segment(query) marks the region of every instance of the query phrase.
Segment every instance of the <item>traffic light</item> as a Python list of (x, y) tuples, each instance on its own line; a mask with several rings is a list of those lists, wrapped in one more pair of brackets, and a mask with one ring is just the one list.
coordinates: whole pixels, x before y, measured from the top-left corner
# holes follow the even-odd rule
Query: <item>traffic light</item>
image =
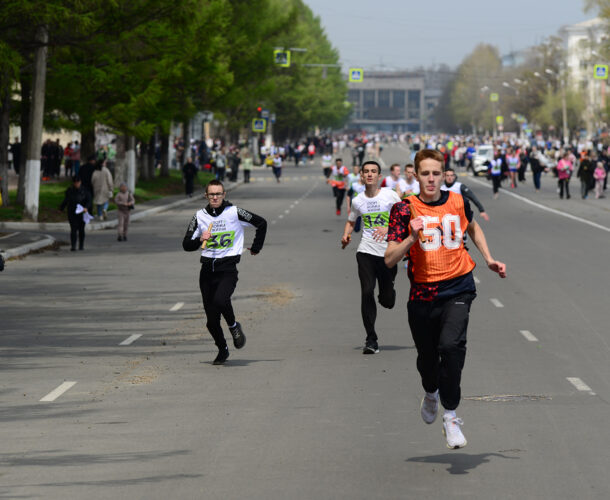
[(257, 107), (257, 112), (260, 114), (262, 111), (262, 107), (260, 106)]

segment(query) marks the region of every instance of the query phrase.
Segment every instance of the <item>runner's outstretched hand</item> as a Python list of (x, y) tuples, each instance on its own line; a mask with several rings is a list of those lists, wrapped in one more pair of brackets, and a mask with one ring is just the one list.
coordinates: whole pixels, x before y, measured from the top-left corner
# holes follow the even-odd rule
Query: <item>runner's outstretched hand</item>
[(501, 278), (505, 278), (507, 275), (506, 270), (506, 266), (504, 263), (497, 261), (492, 261), (488, 263), (488, 265), (489, 269), (497, 273)]

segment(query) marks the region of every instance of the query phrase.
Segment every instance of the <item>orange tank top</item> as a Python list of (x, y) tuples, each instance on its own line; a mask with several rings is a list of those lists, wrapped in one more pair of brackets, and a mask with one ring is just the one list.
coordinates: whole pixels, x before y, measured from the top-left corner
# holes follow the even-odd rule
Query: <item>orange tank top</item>
[(409, 249), (410, 269), (415, 283), (431, 283), (449, 280), (464, 275), (473, 270), (476, 265), (464, 247), (463, 236), (468, 226), (468, 220), (465, 213), (463, 196), (449, 191), (449, 197), (444, 204), (437, 206), (432, 206), (423, 202), (416, 196), (412, 196), (407, 199), (415, 209), (418, 216), (426, 217), (423, 231), (424, 243), (420, 239)]

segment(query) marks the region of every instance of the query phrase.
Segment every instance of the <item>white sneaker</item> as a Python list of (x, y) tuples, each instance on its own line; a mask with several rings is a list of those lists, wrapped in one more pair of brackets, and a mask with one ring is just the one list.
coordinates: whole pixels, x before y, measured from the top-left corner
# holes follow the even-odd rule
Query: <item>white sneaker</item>
[(460, 427), (463, 423), (462, 419), (448, 415), (443, 416), (443, 433), (446, 437), (447, 443), (447, 447), (451, 449), (457, 449), (466, 446), (467, 441), (462, 432)]
[(438, 403), (438, 391), (436, 391), (432, 397), (427, 392), (423, 397), (421, 402), (420, 409), (421, 416), (425, 423), (430, 424), (434, 423), (437, 417), (438, 413), (439, 404)]

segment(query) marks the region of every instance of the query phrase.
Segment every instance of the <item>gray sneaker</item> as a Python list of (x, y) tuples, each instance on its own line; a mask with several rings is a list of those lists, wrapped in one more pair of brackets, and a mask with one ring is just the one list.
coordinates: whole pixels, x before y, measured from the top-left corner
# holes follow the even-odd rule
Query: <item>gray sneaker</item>
[(425, 423), (430, 424), (434, 423), (437, 417), (438, 413), (439, 406), (438, 395), (438, 390), (432, 395), (426, 392), (422, 399), (420, 407), (420, 412), (423, 419)]

